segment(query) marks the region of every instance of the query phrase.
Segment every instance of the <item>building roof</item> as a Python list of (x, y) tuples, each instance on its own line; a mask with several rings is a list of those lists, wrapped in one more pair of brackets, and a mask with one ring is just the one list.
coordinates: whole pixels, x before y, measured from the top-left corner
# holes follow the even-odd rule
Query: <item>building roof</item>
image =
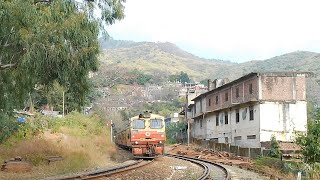
[(255, 76), (263, 76), (280, 77), (296, 77), (303, 74), (304, 75), (307, 77), (311, 77), (314, 76), (314, 73), (308, 72), (252, 72), (235, 80), (225, 84), (210, 91), (208, 91), (205, 93), (201, 94), (193, 99), (191, 100), (194, 101), (198, 99), (199, 99), (208, 94), (218, 91), (227, 87), (229, 87), (237, 83)]

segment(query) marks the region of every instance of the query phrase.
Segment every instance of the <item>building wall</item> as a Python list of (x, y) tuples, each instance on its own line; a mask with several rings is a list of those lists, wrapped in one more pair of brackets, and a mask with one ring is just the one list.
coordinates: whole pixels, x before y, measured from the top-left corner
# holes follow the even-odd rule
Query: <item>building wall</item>
[(196, 119), (198, 120), (194, 120), (194, 122), (192, 124), (192, 137), (199, 139), (206, 139), (206, 135), (207, 133), (206, 129), (207, 125), (206, 121), (202, 119)]
[[(259, 104), (257, 103), (255, 104), (247, 104), (243, 105), (238, 108), (233, 109), (232, 114), (232, 121), (231, 126), (232, 136), (231, 140), (232, 140), (231, 144), (234, 145), (245, 147), (260, 147), (260, 137), (259, 132), (260, 120), (259, 122), (260, 113)], [(239, 110), (239, 122), (236, 122), (236, 110)], [(253, 119), (250, 120), (250, 112), (251, 108), (253, 112)], [(240, 140), (236, 138), (241, 137), (241, 140)], [(251, 138), (247, 137), (250, 136)]]
[[(307, 116), (306, 101), (306, 95), (305, 74), (297, 74), (284, 76), (271, 73), (267, 73), (257, 76), (255, 75), (248, 78), (211, 92), (196, 100), (195, 105), (197, 112), (193, 117), (195, 121), (192, 125), (194, 138), (212, 140), (221, 143), (232, 143), (230, 144), (246, 147), (261, 147), (261, 142), (270, 141), (271, 135), (274, 134), (278, 140), (285, 141), (293, 141), (294, 137), (295, 131), (306, 132)], [(239, 112), (239, 122), (236, 122), (236, 115), (237, 109)], [(228, 123), (225, 123), (225, 113), (227, 113)], [(253, 119), (250, 119), (250, 110), (252, 110)], [(237, 88), (239, 88), (239, 97), (237, 97)], [(218, 127), (216, 124), (216, 117), (218, 117)], [(216, 105), (216, 97), (218, 97), (218, 102)], [(202, 121), (202, 126), (200, 129), (200, 121)], [(228, 93), (228, 97), (226, 101), (226, 93)]]
[(270, 141), (272, 134), (274, 134), (277, 140), (284, 141), (294, 141), (295, 136), (295, 131), (306, 132), (307, 120), (307, 103), (304, 101), (298, 101), (295, 103), (269, 102), (266, 102), (260, 105), (261, 110), (260, 119), (261, 123), (260, 124), (260, 141), (262, 142), (266, 141)]
[[(247, 104), (240, 107), (233, 108), (230, 110), (222, 111), (218, 113), (211, 113), (206, 116), (207, 124), (207, 139), (209, 139), (221, 143), (230, 143), (233, 145), (248, 147), (260, 147), (259, 135), (259, 105), (251, 105)], [(250, 110), (249, 112), (250, 107), (253, 107), (253, 120), (250, 120)], [(236, 113), (239, 109), (239, 122), (236, 122)], [(228, 124), (225, 124), (225, 113), (228, 113)], [(247, 139), (247, 136), (251, 136), (256, 135), (255, 139)], [(218, 116), (219, 126), (216, 125), (216, 117)], [(237, 138), (241, 137), (241, 140), (237, 139)]]
[[(207, 135), (206, 139), (212, 140), (216, 142), (223, 143), (230, 143), (231, 134), (230, 117), (230, 112), (226, 111), (220, 111), (222, 112), (212, 113), (211, 113), (206, 116), (207, 126)], [(225, 124), (225, 113), (229, 114), (228, 115), (228, 124)], [(216, 122), (216, 117), (218, 117), (218, 121), (219, 125), (217, 127)]]
[(287, 77), (265, 76), (261, 76), (262, 86), (262, 99), (265, 100), (272, 100), (287, 101), (296, 100), (301, 101), (306, 100), (306, 87), (305, 76), (300, 75), (302, 76), (292, 77)]
[[(259, 78), (256, 76), (253, 77), (247, 80), (237, 83), (233, 85), (207, 95), (206, 98), (206, 106), (207, 111), (214, 111), (232, 107), (237, 104), (248, 103), (246, 102), (253, 101), (257, 101), (259, 98)], [(239, 95), (237, 98), (237, 88), (239, 88)], [(252, 90), (250, 94), (250, 91), (250, 85), (252, 85)], [(216, 103), (216, 97), (218, 97), (218, 103)], [(226, 101), (226, 92), (228, 97)]]

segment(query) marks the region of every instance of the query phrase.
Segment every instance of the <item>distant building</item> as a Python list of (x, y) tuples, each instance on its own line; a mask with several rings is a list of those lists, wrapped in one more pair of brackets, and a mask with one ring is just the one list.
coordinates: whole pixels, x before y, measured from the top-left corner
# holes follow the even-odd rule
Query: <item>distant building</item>
[(183, 107), (181, 112), (178, 114), (183, 115), (184, 115), (184, 121), (187, 122), (187, 120), (191, 121), (193, 120), (191, 114), (191, 108), (194, 103), (192, 100), (193, 99), (201, 94), (202, 94), (208, 91), (208, 87), (204, 86), (203, 84), (195, 83), (185, 83), (185, 85), (183, 89), (179, 92), (179, 97), (184, 97), (186, 98), (186, 102), (185, 107)]
[(169, 116), (171, 117), (166, 118), (165, 121), (166, 126), (170, 125), (171, 123), (175, 123), (179, 122), (180, 119), (179, 114), (180, 113), (173, 113)]
[(187, 104), (190, 109), (189, 116), (194, 120), (191, 125), (192, 137), (198, 139), (204, 139), (222, 143), (229, 143), (233, 145), (238, 145), (246, 147), (261, 147), (262, 142), (270, 141), (271, 136), (275, 135), (277, 140), (288, 142), (294, 141), (295, 136), (295, 132), (306, 132), (307, 118), (306, 85), (306, 79), (311, 73), (280, 72), (275, 73), (251, 73), (231, 82), (227, 80), (223, 82), (219, 81), (215, 81), (209, 82), (209, 91), (198, 96), (193, 99), (194, 103)]

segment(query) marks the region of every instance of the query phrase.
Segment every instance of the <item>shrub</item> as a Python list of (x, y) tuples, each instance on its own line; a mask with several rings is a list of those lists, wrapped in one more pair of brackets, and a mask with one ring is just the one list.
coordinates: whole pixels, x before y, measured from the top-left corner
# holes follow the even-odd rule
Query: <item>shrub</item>
[(5, 114), (1, 114), (0, 112), (0, 143), (2, 143), (14, 133), (18, 130), (19, 126), (19, 123), (14, 119), (16, 118), (11, 118), (7, 115)]
[(320, 129), (320, 110), (318, 110), (317, 115), (316, 115), (314, 120), (309, 120), (308, 123), (308, 130), (306, 134), (298, 134), (298, 136), (296, 139), (296, 143), (301, 146), (303, 156), (306, 163), (314, 164), (315, 163), (320, 162)]
[(276, 139), (274, 135), (272, 135), (271, 140), (271, 147), (270, 151), (269, 156), (275, 158), (279, 158), (281, 157), (281, 153), (279, 144)]

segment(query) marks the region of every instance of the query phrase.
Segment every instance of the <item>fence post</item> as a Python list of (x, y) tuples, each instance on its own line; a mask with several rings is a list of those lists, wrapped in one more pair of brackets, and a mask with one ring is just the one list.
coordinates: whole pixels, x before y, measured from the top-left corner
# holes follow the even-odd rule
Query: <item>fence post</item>
[(237, 146), (237, 154), (235, 155), (240, 156), (240, 153), (239, 146)]

